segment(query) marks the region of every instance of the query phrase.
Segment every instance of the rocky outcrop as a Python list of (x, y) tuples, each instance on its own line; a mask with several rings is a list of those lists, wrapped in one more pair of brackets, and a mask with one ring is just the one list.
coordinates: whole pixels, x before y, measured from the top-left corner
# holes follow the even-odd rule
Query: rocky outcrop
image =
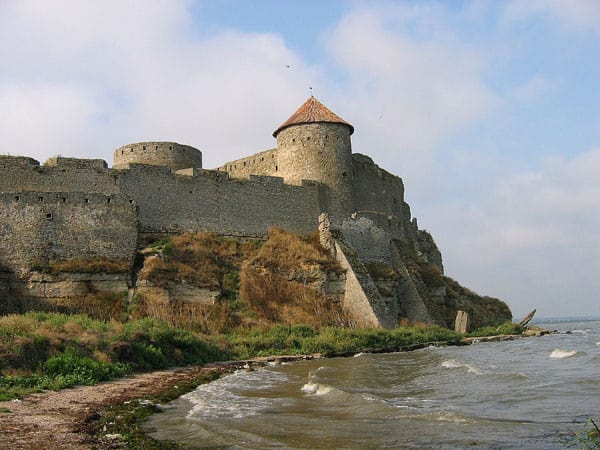
[(49, 274), (35, 272), (31, 272), (27, 278), (23, 279), (16, 279), (10, 282), (12, 292), (23, 298), (29, 298), (43, 300), (50, 300), (54, 301), (62, 299), (80, 297), (90, 294), (105, 292), (117, 293), (128, 292), (129, 275), (124, 273), (118, 274), (92, 273), (71, 273)]

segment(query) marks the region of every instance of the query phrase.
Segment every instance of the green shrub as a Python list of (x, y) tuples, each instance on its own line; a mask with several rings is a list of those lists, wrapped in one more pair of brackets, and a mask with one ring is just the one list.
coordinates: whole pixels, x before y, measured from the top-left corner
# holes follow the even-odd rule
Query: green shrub
[(71, 347), (63, 353), (48, 359), (43, 366), (42, 372), (52, 377), (59, 379), (63, 376), (69, 385), (78, 384), (89, 385), (108, 380), (123, 375), (129, 371), (128, 366), (120, 363), (115, 364), (103, 362), (87, 356), (82, 356), (80, 352)]

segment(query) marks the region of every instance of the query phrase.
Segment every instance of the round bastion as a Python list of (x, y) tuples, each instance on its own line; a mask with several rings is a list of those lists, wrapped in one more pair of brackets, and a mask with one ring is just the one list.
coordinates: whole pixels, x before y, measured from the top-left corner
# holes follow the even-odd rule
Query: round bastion
[(154, 165), (167, 166), (173, 171), (189, 168), (202, 168), (202, 155), (201, 151), (193, 147), (172, 142), (141, 142), (125, 145), (115, 150), (113, 164), (113, 168), (120, 168), (127, 164), (132, 163)]

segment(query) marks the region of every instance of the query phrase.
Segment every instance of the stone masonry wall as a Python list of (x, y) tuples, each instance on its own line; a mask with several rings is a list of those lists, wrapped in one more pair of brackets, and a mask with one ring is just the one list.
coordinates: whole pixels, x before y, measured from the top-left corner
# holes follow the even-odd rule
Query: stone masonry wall
[(132, 264), (137, 245), (137, 215), (136, 206), (127, 197), (118, 194), (107, 195), (87, 193), (27, 192), (7, 193), (3, 191), (0, 195), (0, 209), (2, 213), (0, 224), (0, 265), (8, 268), (17, 273), (24, 273), (35, 263), (47, 263), (51, 260), (63, 260), (100, 257)]
[(93, 160), (57, 157), (50, 159), (45, 165), (40, 166), (38, 161), (31, 158), (0, 156), (0, 192), (16, 192), (29, 191), (52, 192), (87, 192), (102, 193), (108, 195), (120, 193), (115, 177), (111, 175), (111, 171), (103, 160)]
[(302, 180), (311, 180), (321, 182), (326, 189), (322, 190), (321, 204), (323, 212), (327, 212), (337, 217), (342, 217), (349, 214), (352, 210), (352, 163), (350, 129), (346, 125), (334, 123), (312, 123), (295, 126), (291, 126), (280, 131), (277, 136), (279, 167), (279, 176), (283, 177), (286, 183), (295, 184), (301, 184)]
[(228, 172), (232, 178), (247, 178), (251, 175), (282, 176), (279, 173), (277, 148), (261, 152), (260, 152), (244, 158), (228, 162), (219, 167), (218, 170)]
[(353, 169), (354, 175), (352, 179), (354, 210), (360, 216), (367, 217), (395, 238), (408, 238), (412, 240), (416, 239), (416, 227), (412, 224), (410, 206), (404, 202), (404, 187), (402, 179), (380, 168), (370, 157), (360, 154), (353, 154)]
[(137, 163), (168, 166), (174, 171), (191, 167), (202, 168), (202, 153), (197, 149), (193, 147), (172, 142), (141, 142), (125, 145), (115, 150), (114, 155), (114, 167), (118, 167), (130, 163)]
[(229, 179), (226, 173), (217, 171), (190, 172), (190, 175), (171, 174), (168, 168), (148, 165), (130, 165), (127, 170), (123, 170), (119, 177), (121, 187), (138, 205), (141, 232), (178, 232), (190, 230), (214, 231), (222, 234), (244, 236), (264, 236), (269, 227), (276, 226), (296, 233), (309, 233), (317, 229), (319, 210), (318, 186), (308, 182), (300, 186), (284, 185), (282, 179), (274, 177), (250, 176), (248, 180)]

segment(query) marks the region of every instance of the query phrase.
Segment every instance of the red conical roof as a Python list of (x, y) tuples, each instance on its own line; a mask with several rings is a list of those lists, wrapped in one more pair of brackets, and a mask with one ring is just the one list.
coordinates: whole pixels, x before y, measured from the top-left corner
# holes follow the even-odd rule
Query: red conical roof
[(326, 107), (314, 97), (312, 95), (298, 110), (273, 132), (273, 136), (277, 137), (278, 133), (286, 128), (294, 125), (314, 123), (338, 123), (348, 126), (352, 135), (354, 129), (352, 125), (342, 119)]

